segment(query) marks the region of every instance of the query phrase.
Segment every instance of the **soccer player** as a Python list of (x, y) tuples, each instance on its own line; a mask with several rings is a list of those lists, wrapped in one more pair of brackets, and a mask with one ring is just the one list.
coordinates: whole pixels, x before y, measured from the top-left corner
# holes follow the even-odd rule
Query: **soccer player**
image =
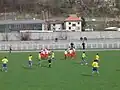
[(65, 61), (67, 58), (68, 53), (66, 49), (65, 48), (64, 55)]
[(45, 48), (42, 53), (43, 59), (46, 59), (46, 55), (45, 57), (46, 54), (45, 51)]
[(2, 71), (3, 71), (7, 72), (8, 68), (7, 70), (7, 65), (8, 61), (7, 57), (4, 57), (2, 60), (3, 65), (2, 66)]
[(39, 52), (38, 57), (38, 65), (41, 66), (41, 52)]
[(48, 49), (48, 55), (52, 52), (50, 51), (52, 50)]
[(73, 48), (72, 53), (73, 60), (76, 56), (76, 53), (75, 48)]
[(48, 58), (48, 66), (50, 69), (52, 62), (52, 55), (49, 55)]
[(9, 49), (9, 53), (13, 52), (12, 51), (12, 47), (10, 45)]
[(92, 64), (92, 68), (93, 66), (92, 70), (92, 74), (94, 74), (96, 72), (98, 74), (99, 74), (98, 67), (99, 69), (98, 61), (96, 60), (94, 60)]
[(32, 55), (29, 55), (28, 60), (29, 58), (28, 62), (30, 69), (32, 66)]
[(97, 53), (95, 58), (99, 63), (100, 59), (99, 54)]
[(82, 54), (82, 58), (81, 65), (85, 64), (86, 66), (88, 64), (86, 60), (86, 53), (84, 51)]
[(51, 56), (52, 54), (52, 60), (55, 60), (55, 54), (52, 50)]
[(48, 53), (49, 54), (47, 47), (45, 50), (45, 59), (49, 58), (48, 57)]
[(69, 51), (69, 56), (72, 60), (73, 54), (72, 56), (73, 52), (72, 54), (73, 50), (71, 48)]
[(83, 50), (85, 50), (85, 42), (82, 43)]

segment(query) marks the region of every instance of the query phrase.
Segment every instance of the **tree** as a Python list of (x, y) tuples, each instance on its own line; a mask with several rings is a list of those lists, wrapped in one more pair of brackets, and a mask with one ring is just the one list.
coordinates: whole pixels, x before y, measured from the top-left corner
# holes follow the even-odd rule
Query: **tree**
[(82, 23), (82, 31), (85, 31), (86, 23), (86, 22), (84, 17), (81, 17)]
[(120, 0), (116, 0), (115, 3), (116, 1), (116, 6), (120, 11)]

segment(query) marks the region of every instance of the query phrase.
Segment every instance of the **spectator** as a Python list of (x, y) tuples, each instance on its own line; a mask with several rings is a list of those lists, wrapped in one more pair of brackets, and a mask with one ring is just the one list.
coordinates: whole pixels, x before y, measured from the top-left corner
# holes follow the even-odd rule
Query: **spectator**
[(85, 38), (83, 39), (87, 41), (87, 37), (83, 37)]
[(83, 39), (81, 36), (80, 38), (81, 42)]
[(74, 43), (70, 43), (70, 47), (73, 48), (74, 48)]
[(55, 42), (58, 42), (58, 38), (55, 38)]
[(82, 49), (85, 50), (85, 43), (83, 41), (82, 45)]

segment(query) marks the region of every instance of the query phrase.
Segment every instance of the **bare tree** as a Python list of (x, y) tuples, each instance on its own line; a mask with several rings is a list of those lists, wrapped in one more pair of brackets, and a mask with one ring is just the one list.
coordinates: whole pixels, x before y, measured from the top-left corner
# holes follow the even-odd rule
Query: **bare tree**
[[(41, 14), (42, 16), (43, 12), (41, 11), (45, 11), (44, 12), (48, 13), (48, 17), (51, 13), (54, 16), (58, 15), (58, 16), (62, 14), (65, 15), (67, 15), (71, 13), (79, 13), (84, 16), (90, 15), (97, 16), (102, 16), (109, 15), (107, 16), (111, 15), (111, 17), (114, 13), (115, 9), (112, 9), (115, 7), (110, 7), (108, 3), (103, 0), (0, 0), (0, 12), (4, 12), (4, 8), (8, 8), (7, 12), (13, 12), (28, 13)], [(120, 2), (119, 2), (120, 0), (116, 0), (117, 7), (120, 11)]]

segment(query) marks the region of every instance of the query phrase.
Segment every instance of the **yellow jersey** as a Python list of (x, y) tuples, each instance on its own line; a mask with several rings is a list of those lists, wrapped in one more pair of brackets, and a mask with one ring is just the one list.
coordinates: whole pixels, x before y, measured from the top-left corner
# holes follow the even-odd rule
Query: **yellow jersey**
[(4, 58), (5, 59), (2, 59), (3, 64), (7, 64), (8, 63), (8, 59)]
[(93, 62), (92, 65), (92, 67), (97, 67), (98, 69), (99, 66), (97, 62)]
[(85, 58), (86, 56), (86, 54), (84, 52), (82, 55), (82, 58)]
[(32, 61), (32, 56), (27, 57), (29, 58), (29, 61)]
[(38, 59), (41, 59), (41, 55), (39, 53), (38, 55)]
[(54, 52), (53, 54), (52, 52), (52, 58), (56, 57), (55, 56)]
[(96, 55), (96, 60), (100, 60), (100, 59), (99, 55)]

